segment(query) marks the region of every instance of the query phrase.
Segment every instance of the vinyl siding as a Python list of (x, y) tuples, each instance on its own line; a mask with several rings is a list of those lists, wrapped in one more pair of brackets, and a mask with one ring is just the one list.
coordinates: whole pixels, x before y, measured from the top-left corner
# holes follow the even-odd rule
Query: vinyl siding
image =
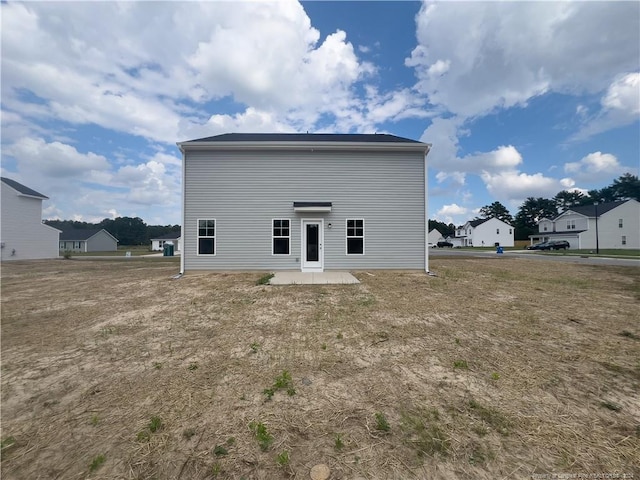
[[(224, 152), (207, 153), (187, 151), (185, 155), (185, 178), (183, 248), (185, 270), (202, 269), (280, 269), (299, 270), (301, 266), (301, 219), (324, 219), (324, 269), (395, 268), (425, 268), (425, 213), (424, 154), (414, 152), (314, 152), (308, 151)], [(216, 219), (216, 256), (197, 256), (197, 219)], [(365, 255), (346, 255), (346, 218), (363, 218), (365, 222)], [(291, 255), (272, 255), (272, 219), (291, 219)], [(328, 213), (293, 212), (293, 201), (332, 201), (332, 211)]]
[(87, 239), (87, 244), (86, 251), (89, 252), (114, 251), (117, 251), (117, 241), (104, 231), (100, 231), (93, 236)]
[(54, 258), (58, 257), (58, 252), (59, 231), (42, 223), (42, 199), (21, 196), (12, 188), (1, 182), (1, 214), (0, 235), (3, 246), (1, 250), (1, 261), (16, 260)]

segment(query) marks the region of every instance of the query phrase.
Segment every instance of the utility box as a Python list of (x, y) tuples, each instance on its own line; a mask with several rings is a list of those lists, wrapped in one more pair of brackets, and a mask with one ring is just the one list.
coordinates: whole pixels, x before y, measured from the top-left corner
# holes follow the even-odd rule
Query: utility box
[(166, 256), (170, 257), (174, 256), (174, 247), (173, 243), (166, 243), (163, 248), (163, 256), (168, 257)]

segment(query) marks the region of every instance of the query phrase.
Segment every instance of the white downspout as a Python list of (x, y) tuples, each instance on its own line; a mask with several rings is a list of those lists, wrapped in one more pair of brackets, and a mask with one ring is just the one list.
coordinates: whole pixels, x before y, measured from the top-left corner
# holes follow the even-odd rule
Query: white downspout
[(185, 238), (184, 234), (185, 228), (185, 183), (186, 185), (185, 176), (186, 167), (185, 162), (186, 154), (182, 147), (178, 144), (179, 147), (182, 153), (182, 183), (181, 187), (182, 193), (181, 197), (182, 202), (181, 211), (181, 232), (182, 250), (180, 254), (180, 275), (184, 275), (185, 259)]
[(424, 226), (425, 230), (424, 244), (425, 252), (425, 272), (429, 274), (429, 258), (428, 235), (428, 229), (429, 231), (428, 222), (428, 178), (427, 157), (429, 152), (431, 148), (431, 144), (427, 144), (427, 147), (424, 156), (424, 186), (425, 224)]

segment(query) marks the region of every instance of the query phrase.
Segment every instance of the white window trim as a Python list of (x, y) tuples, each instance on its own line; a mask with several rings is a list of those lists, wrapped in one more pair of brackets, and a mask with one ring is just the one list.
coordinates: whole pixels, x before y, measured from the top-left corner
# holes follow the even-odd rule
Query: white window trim
[[(218, 230), (217, 219), (213, 218), (197, 218), (196, 225), (196, 256), (208, 257), (212, 257), (217, 256), (218, 249), (217, 244), (217, 236)], [(199, 223), (202, 219), (202, 221), (210, 220), (214, 220), (214, 237), (200, 237), (199, 232)], [(214, 254), (199, 254), (199, 238), (214, 238)]]
[[(291, 256), (292, 247), (291, 242), (292, 242), (291, 238), (292, 224), (290, 218), (271, 218), (271, 255), (273, 256), (280, 257)], [(274, 238), (289, 238), (289, 254), (278, 254), (274, 253)], [(281, 220), (279, 221), (285, 220), (289, 222), (289, 235), (285, 237), (286, 236), (274, 236), (274, 220)]]
[[(365, 236), (366, 238), (365, 222), (365, 218), (345, 218), (345, 254), (348, 256), (364, 256), (366, 253), (366, 243)], [(362, 226), (363, 233), (362, 237), (356, 236), (348, 236), (348, 220), (352, 220), (356, 221), (361, 220), (363, 228)], [(361, 254), (357, 253), (348, 253), (348, 238), (362, 238), (363, 242), (363, 251)]]

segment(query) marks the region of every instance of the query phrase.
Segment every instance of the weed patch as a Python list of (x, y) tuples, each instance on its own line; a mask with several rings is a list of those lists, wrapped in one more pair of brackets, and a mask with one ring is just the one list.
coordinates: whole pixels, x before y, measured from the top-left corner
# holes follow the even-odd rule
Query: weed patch
[(260, 422), (256, 422), (252, 421), (249, 425), (250, 430), (252, 431), (262, 451), (267, 451), (271, 446), (274, 440), (272, 436), (268, 431), (265, 425)]
[(92, 472), (96, 471), (99, 468), (105, 463), (106, 459), (105, 455), (100, 454), (93, 459), (89, 466), (89, 471)]
[(376, 425), (376, 429), (382, 432), (389, 432), (391, 428), (386, 417), (383, 413), (379, 412), (377, 412), (376, 414), (375, 412)]

